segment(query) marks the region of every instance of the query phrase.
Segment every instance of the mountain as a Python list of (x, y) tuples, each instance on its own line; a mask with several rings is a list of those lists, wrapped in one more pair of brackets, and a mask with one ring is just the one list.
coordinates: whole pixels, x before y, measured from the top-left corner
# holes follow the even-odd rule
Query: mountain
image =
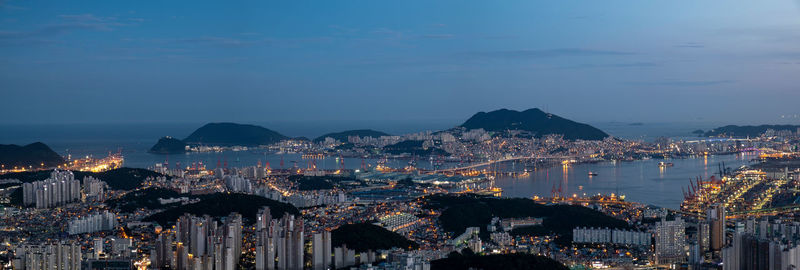
[(156, 154), (181, 154), (186, 152), (186, 143), (178, 139), (171, 137), (167, 136), (159, 139), (159, 140), (148, 152)]
[(572, 121), (553, 114), (546, 113), (537, 108), (520, 111), (502, 109), (489, 112), (480, 112), (474, 115), (460, 126), (469, 129), (482, 129), (496, 132), (510, 130), (521, 130), (534, 133), (539, 137), (549, 134), (563, 134), (565, 139), (600, 140), (609, 136), (608, 134), (596, 128), (589, 125)]
[(55, 167), (62, 164), (65, 162), (64, 158), (43, 143), (39, 142), (34, 143), (23, 146), (15, 145), (11, 144), (7, 145), (0, 144), (0, 162), (5, 168), (22, 167), (26, 167), (31, 166), (37, 168), (41, 168), (42, 164), (46, 167)]
[(196, 130), (182, 141), (188, 144), (201, 144), (208, 145), (231, 146), (235, 145), (248, 146), (254, 146), (271, 144), (289, 138), (274, 131), (260, 126), (243, 124), (229, 123), (209, 123)]
[(349, 136), (370, 137), (377, 138), (383, 136), (391, 136), (388, 134), (383, 132), (367, 129), (361, 129), (359, 130), (351, 130), (334, 133), (329, 133), (318, 137), (314, 139), (314, 142), (319, 142), (324, 141), (325, 138), (330, 137), (334, 139), (338, 140), (342, 142), (347, 142)]
[(727, 137), (757, 137), (764, 133), (769, 129), (777, 131), (781, 131), (785, 130), (795, 132), (800, 128), (800, 125), (770, 125), (748, 126), (727, 125), (725, 126), (713, 129), (706, 132), (702, 135), (709, 137), (714, 137), (718, 136)]

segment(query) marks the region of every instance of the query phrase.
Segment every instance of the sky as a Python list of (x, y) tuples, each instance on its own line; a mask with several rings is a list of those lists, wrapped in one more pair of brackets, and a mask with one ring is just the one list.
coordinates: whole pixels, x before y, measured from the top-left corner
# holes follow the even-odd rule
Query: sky
[(48, 1), (0, 0), (0, 120), (0, 124), (122, 123), (320, 121), (463, 121), (476, 112), (505, 108), (521, 110), (536, 107), (577, 121), (666, 122), (712, 121), (739, 124), (800, 123), (800, 1), (711, 0), (707, 1), (571, 1), (180, 1)]

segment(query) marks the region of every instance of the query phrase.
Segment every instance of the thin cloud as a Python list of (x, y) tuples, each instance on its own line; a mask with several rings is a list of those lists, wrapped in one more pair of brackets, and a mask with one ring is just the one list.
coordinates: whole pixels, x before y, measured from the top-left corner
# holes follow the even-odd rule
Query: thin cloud
[(705, 48), (705, 45), (704, 45), (700, 43), (691, 42), (687, 42), (682, 44), (674, 45), (674, 47), (681, 48)]
[(653, 62), (634, 62), (632, 63), (627, 63), (605, 64), (580, 64), (578, 65), (564, 66), (559, 69), (580, 69), (603, 68), (645, 68), (656, 67), (660, 64)]
[(59, 15), (60, 23), (49, 24), (43, 25), (38, 28), (31, 30), (18, 31), (0, 30), (0, 42), (3, 45), (38, 45), (55, 43), (55, 41), (49, 39), (50, 37), (60, 35), (79, 30), (100, 31), (113, 31), (116, 27), (132, 25), (128, 23), (120, 23), (116, 17), (101, 17), (90, 14), (79, 14), (77, 15)]
[(428, 34), (420, 36), (425, 39), (450, 39), (454, 37), (454, 35), (452, 34)]
[(228, 47), (241, 47), (254, 45), (261, 42), (260, 40), (249, 40), (232, 38), (212, 36), (204, 36), (206, 37), (189, 38), (176, 40), (181, 43), (206, 44)]
[(638, 82), (633, 82), (625, 83), (630, 85), (651, 86), (660, 86), (683, 87), (692, 87), (711, 86), (727, 84), (734, 83), (734, 80), (700, 80), (692, 81), (670, 80), (665, 81), (660, 81)]
[(20, 6), (12, 5), (8, 4), (9, 1), (4, 0), (0, 0), (0, 9), (11, 11), (16, 11), (29, 10), (27, 9), (29, 8)]
[(544, 58), (565, 57), (588, 56), (619, 56), (634, 55), (635, 53), (630, 52), (606, 50), (585, 49), (579, 48), (559, 48), (555, 49), (533, 50), (518, 50), (496, 51), (469, 52), (457, 54), (457, 56), (466, 57), (489, 58), (500, 58), (504, 59), (511, 58)]

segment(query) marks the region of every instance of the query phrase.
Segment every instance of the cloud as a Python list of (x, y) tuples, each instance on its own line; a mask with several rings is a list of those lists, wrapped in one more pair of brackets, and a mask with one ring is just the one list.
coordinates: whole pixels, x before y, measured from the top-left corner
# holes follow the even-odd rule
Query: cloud
[(489, 58), (500, 58), (504, 59), (511, 58), (552, 58), (559, 57), (594, 56), (619, 56), (634, 55), (634, 53), (621, 51), (601, 50), (574, 48), (559, 48), (555, 49), (533, 50), (518, 50), (496, 51), (470, 52), (456, 54), (457, 56), (466, 57)]
[(183, 43), (208, 44), (217, 46), (230, 47), (244, 47), (254, 45), (265, 41), (263, 40), (250, 40), (233, 38), (212, 36), (203, 36), (205, 37), (190, 38), (180, 39), (176, 41)]
[(0, 31), (0, 40), (14, 39), (38, 37), (50, 36), (65, 33), (70, 31), (83, 29), (107, 31), (112, 29), (103, 25), (83, 23), (63, 23), (61, 24), (55, 24), (47, 25), (31, 31)]
[(99, 17), (92, 14), (67, 14), (63, 15), (59, 15), (58, 17), (62, 19), (70, 21), (91, 22), (103, 22), (114, 21), (117, 19), (114, 17)]
[(16, 11), (29, 10), (27, 9), (29, 8), (20, 6), (12, 5), (8, 4), (9, 1), (4, 0), (0, 0), (0, 9), (11, 11)]
[(674, 45), (674, 47), (681, 48), (705, 48), (705, 45), (704, 45), (700, 43), (690, 42), (686, 42), (688, 43), (677, 44), (679, 45)]
[(710, 86), (726, 84), (734, 83), (734, 80), (698, 80), (694, 81), (674, 80), (666, 80), (664, 81), (659, 81), (637, 82), (631, 82), (625, 83), (630, 85), (649, 86), (661, 86), (684, 87), (693, 87)]
[(0, 42), (3, 45), (34, 45), (55, 43), (56, 42), (47, 38), (79, 30), (102, 31), (112, 31), (117, 27), (130, 25), (132, 24), (119, 22), (116, 17), (100, 17), (90, 14), (80, 14), (78, 15), (58, 15), (61, 22), (57, 23), (41, 25), (40, 27), (30, 30), (14, 31), (0, 30)]
[(420, 36), (425, 39), (450, 39), (454, 37), (454, 35), (452, 34), (428, 34)]
[(514, 39), (518, 39), (519, 37), (520, 36), (512, 35), (489, 35), (480, 37), (481, 39), (492, 40), (499, 40)]
[(559, 69), (578, 69), (601, 68), (641, 68), (656, 67), (660, 64), (653, 62), (634, 62), (632, 63), (627, 63), (605, 64), (580, 64), (578, 65), (564, 66)]

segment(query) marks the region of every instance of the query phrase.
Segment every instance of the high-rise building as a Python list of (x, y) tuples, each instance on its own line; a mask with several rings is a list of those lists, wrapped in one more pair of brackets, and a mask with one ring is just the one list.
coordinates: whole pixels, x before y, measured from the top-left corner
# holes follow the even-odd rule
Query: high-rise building
[(704, 221), (698, 222), (697, 238), (697, 242), (699, 249), (700, 254), (704, 253), (710, 250), (711, 246), (710, 228), (710, 224)]
[(105, 182), (91, 176), (86, 176), (82, 181), (82, 185), (83, 191), (86, 197), (86, 200), (91, 201), (103, 201), (105, 198), (105, 190), (107, 186)]
[(175, 232), (177, 245), (176, 252), (176, 269), (194, 269), (198, 267), (202, 269), (234, 269), (240, 260), (242, 248), (242, 217), (237, 213), (231, 213), (225, 220), (223, 226), (218, 226), (216, 221), (210, 216), (197, 217), (187, 213), (176, 221)]
[(173, 239), (171, 234), (167, 232), (161, 232), (155, 242), (155, 246), (151, 250), (151, 266), (156, 269), (160, 269), (173, 268), (172, 261), (173, 259), (172, 242)]
[(685, 233), (685, 222), (679, 217), (675, 217), (675, 220), (667, 221), (665, 217), (662, 217), (661, 221), (657, 223), (655, 237), (655, 248), (656, 262), (660, 264), (666, 264), (684, 262), (686, 259), (685, 244), (686, 246)]
[(33, 205), (37, 208), (48, 208), (65, 205), (65, 204), (77, 201), (80, 199), (81, 192), (80, 187), (80, 182), (74, 179), (74, 174), (69, 171), (55, 169), (48, 179), (23, 184), (23, 205)]
[(312, 265), (313, 269), (326, 269), (330, 265), (331, 261), (331, 232), (326, 230), (324, 231), (313, 234), (312, 241)]
[[(272, 219), (268, 207), (260, 210), (257, 216), (257, 222), (256, 226), (258, 230), (256, 234), (257, 241), (256, 246), (256, 269), (287, 269), (291, 270), (304, 268), (304, 220), (300, 217), (296, 218), (292, 215), (285, 214), (280, 220)], [(325, 245), (323, 243), (320, 248), (324, 250)]]
[(707, 210), (707, 219), (709, 226), (710, 246), (712, 251), (720, 251), (726, 243), (725, 234), (726, 220), (725, 213), (725, 209), (723, 205), (719, 204), (713, 204), (710, 209)]
[(35, 245), (23, 245), (16, 248), (13, 264), (13, 269), (36, 270), (54, 269), (69, 270), (80, 270), (82, 258), (81, 249), (80, 245), (75, 242), (65, 243), (67, 242), (60, 242), (51, 244)]
[(75, 218), (69, 221), (68, 226), (68, 233), (71, 235), (104, 231), (113, 230), (118, 224), (116, 215), (106, 209), (105, 211), (92, 214), (79, 218)]

